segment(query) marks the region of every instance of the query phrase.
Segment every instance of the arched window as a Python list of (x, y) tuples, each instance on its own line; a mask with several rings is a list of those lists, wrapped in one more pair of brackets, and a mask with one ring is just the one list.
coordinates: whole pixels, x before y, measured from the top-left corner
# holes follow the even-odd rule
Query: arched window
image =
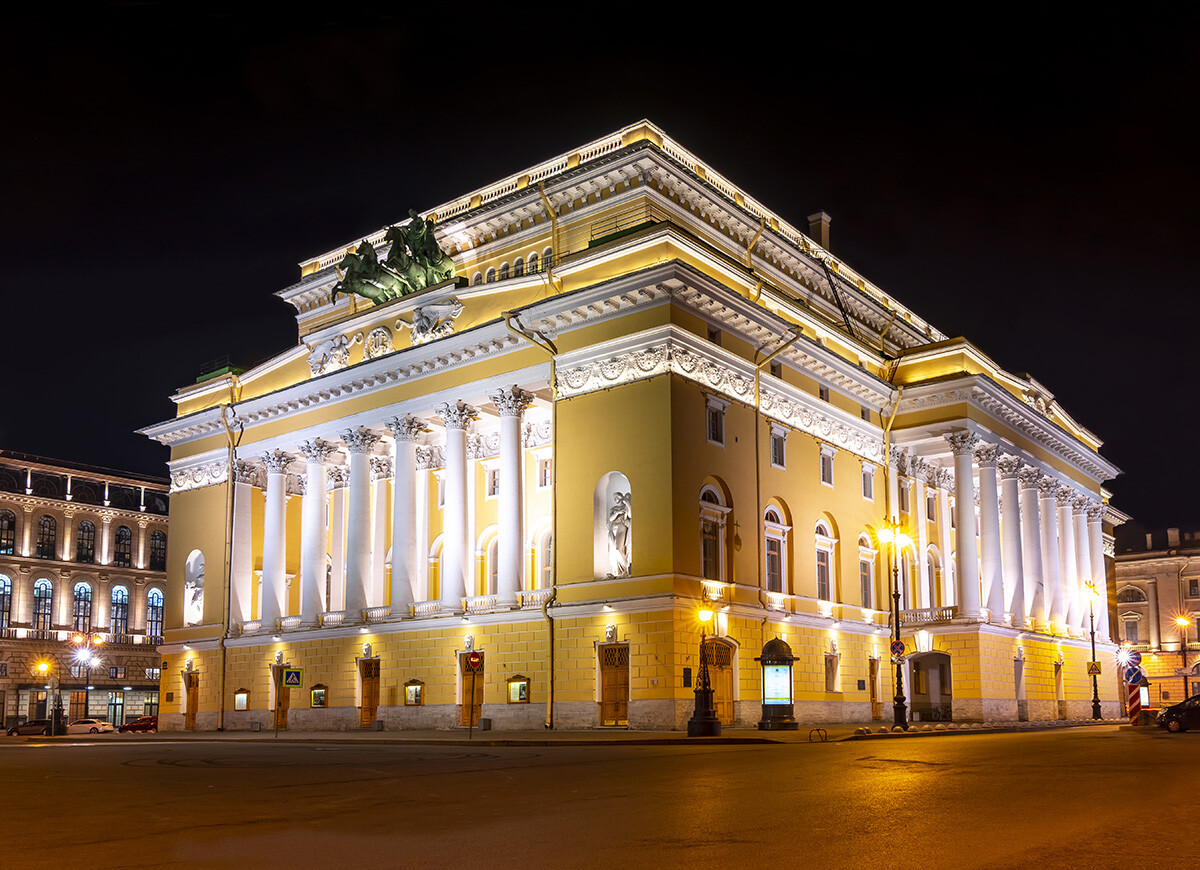
[(117, 586), (112, 589), (111, 632), (117, 635), (124, 635), (128, 633), (128, 592), (125, 586)]
[(79, 632), (89, 632), (91, 628), (92, 604), (92, 590), (89, 584), (80, 581), (74, 588), (73, 611), (73, 630)]
[(537, 546), (538, 560), (538, 580), (541, 588), (546, 589), (550, 588), (552, 584), (553, 560), (552, 562), (553, 534), (551, 529), (547, 529), (540, 539)]
[(509, 276), (509, 266), (508, 262), (504, 262), (501, 266), (499, 272), (499, 280), (506, 280)]
[(439, 534), (431, 546), (428, 560), (427, 591), (428, 601), (440, 600), (441, 590), (442, 560), (443, 554), (442, 538)]
[(764, 543), (766, 592), (785, 593), (784, 579), (787, 575), (786, 556), (786, 539), (791, 527), (784, 524), (779, 510), (770, 506), (764, 513)]
[(492, 534), (486, 542), (484, 550), (485, 560), (485, 570), (483, 580), (484, 588), (479, 592), (483, 595), (492, 595), (497, 593), (498, 585), (498, 548), (499, 534)]
[(164, 602), (162, 591), (157, 589), (150, 589), (147, 594), (147, 634), (152, 638), (161, 638), (163, 634)]
[(43, 515), (38, 522), (38, 526), (35, 556), (41, 559), (51, 559), (56, 558), (55, 550), (56, 542), (56, 522), (54, 518), (48, 515)]
[(16, 529), (16, 517), (14, 513), (8, 510), (2, 510), (0, 513), (0, 555), (13, 555), (15, 551)]
[(471, 285), (475, 286), (479, 285), (483, 283), (483, 275), (479, 272), (475, 272), (471, 280)]
[(867, 534), (861, 534), (858, 542), (859, 552), (860, 601), (863, 608), (874, 608), (876, 597), (875, 588), (876, 568), (878, 552), (872, 545), (870, 538)]
[(1147, 601), (1145, 594), (1137, 587), (1131, 585), (1123, 588), (1117, 593), (1116, 600), (1119, 603), (1143, 603)]
[(95, 525), (87, 520), (83, 520), (78, 524), (76, 538), (76, 552), (75, 561), (82, 563), (95, 563)]
[(713, 486), (709, 485), (702, 489), (699, 502), (700, 526), (701, 576), (705, 579), (724, 582), (725, 578), (725, 533), (730, 508), (724, 504), (723, 494)]
[(132, 535), (130, 529), (124, 525), (118, 527), (116, 534), (113, 564), (118, 567), (131, 567), (132, 541)]
[(518, 257), (514, 262), (513, 267), (513, 273), (514, 277), (519, 277), (525, 275), (525, 264), (523, 259)]
[(552, 268), (554, 264), (554, 260), (552, 248), (548, 247), (544, 249), (542, 256), (543, 266), (544, 269), (548, 269)]
[(36, 581), (34, 585), (33, 629), (45, 631), (51, 629), (53, 586), (50, 580), (44, 578)]
[(537, 273), (539, 262), (538, 254), (535, 252), (530, 254), (528, 261), (528, 272), (531, 274)]
[(7, 575), (0, 574), (0, 628), (9, 628), (11, 620), (12, 581)]
[(166, 566), (167, 538), (166, 533), (160, 530), (156, 530), (151, 535), (150, 544), (149, 569), (155, 571), (166, 571)]
[(817, 598), (828, 601), (833, 601), (834, 587), (834, 578), (833, 571), (834, 557), (837, 541), (831, 534), (828, 526), (823, 522), (818, 522), (815, 528), (816, 582)]
[(490, 283), (496, 281), (496, 270), (490, 266), (486, 271), (484, 279), (485, 283)]

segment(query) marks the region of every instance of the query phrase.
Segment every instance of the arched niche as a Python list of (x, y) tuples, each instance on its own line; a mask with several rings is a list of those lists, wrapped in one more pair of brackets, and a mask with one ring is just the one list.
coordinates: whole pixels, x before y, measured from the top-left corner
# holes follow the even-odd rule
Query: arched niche
[(594, 574), (596, 579), (630, 576), (633, 556), (633, 547), (631, 497), (631, 484), (622, 472), (612, 471), (602, 475), (596, 486), (594, 496)]

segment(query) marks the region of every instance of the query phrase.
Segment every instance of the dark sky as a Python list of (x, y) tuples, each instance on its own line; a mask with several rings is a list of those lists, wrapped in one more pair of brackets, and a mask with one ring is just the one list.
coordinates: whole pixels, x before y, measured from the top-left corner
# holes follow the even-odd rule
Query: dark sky
[(645, 117), (798, 227), (818, 208), (832, 214), (832, 251), (950, 335), (965, 335), (1008, 370), (1032, 373), (1084, 424), (1106, 441), (1103, 453), (1122, 468), (1113, 503), (1149, 526), (1198, 526), (1195, 279), (1200, 271), (1197, 150), (1200, 73), (1196, 12), (1132, 9), (1123, 15), (969, 10), (973, 18), (818, 14), (801, 6), (790, 23), (759, 6), (729, 17), (666, 17), (642, 5), (615, 4), (537, 17), (518, 32), (516, 17), (490, 18), (451, 4), (389, 17), (352, 11), (300, 18), (291, 5), (252, 15), (221, 5), (128, 3), (52, 20), (33, 13), (10, 17), (0, 38), (3, 290), (6, 373), (0, 447), (162, 475), (168, 452), (132, 431), (173, 415), (169, 394), (223, 353), (247, 366), (295, 342), (292, 309), (271, 294), (298, 279), (297, 262)]

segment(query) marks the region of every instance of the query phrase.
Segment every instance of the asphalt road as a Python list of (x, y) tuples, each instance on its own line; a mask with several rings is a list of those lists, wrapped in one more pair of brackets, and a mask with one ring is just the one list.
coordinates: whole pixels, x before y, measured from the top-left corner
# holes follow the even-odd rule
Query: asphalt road
[(965, 735), (812, 744), (735, 746), (596, 746), (482, 747), (220, 742), (162, 742), (113, 734), (69, 744), (0, 738), (0, 867), (21, 867), (685, 867), (832, 867), (941, 868), (1195, 866), (1200, 833), (1197, 774), (1200, 769), (1200, 734), (1135, 733), (1104, 727), (1046, 733)]

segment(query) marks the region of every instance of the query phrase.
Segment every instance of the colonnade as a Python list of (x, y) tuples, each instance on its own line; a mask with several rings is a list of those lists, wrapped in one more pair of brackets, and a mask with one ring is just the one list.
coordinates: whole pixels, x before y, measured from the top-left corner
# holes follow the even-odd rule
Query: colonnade
[[(391, 619), (407, 615), (409, 606), (425, 598), (425, 573), (418, 532), (425, 506), (418, 504), (418, 438), (430, 429), (425, 419), (410, 414), (381, 423), (391, 436), (390, 456), (377, 453), (384, 435), (364, 426), (342, 430), (335, 439), (312, 438), (296, 445), (295, 453), (278, 449), (263, 454), (259, 461), (266, 477), (262, 530), (262, 566), (259, 617), (262, 631), (274, 631), (282, 617), (297, 616), (302, 627), (315, 626), (326, 607), (327, 536), (332, 526), (333, 592), (329, 609), (342, 611), (345, 624), (367, 621), (367, 610), (384, 606), (385, 561), (388, 549), (387, 480), (392, 479), (390, 537), (392, 546)], [(442, 551), (438, 602), (442, 611), (460, 612), (472, 581), (470, 526), (468, 432), (480, 413), (475, 407), (459, 399), (434, 409), (444, 430), (442, 486)], [(522, 579), (523, 506), (522, 417), (534, 396), (514, 385), (487, 396), (500, 413), (496, 606), (516, 606)], [(250, 621), (253, 565), (250, 492), (261, 471), (249, 463), (241, 463), (235, 486), (233, 553), (231, 568), (231, 622)], [(288, 469), (302, 457), (304, 465), (300, 539), (299, 613), (289, 613), (286, 524)], [(342, 453), (349, 457), (345, 465), (334, 462)]]
[[(1002, 624), (1009, 613), (1013, 627), (1043, 630), (1051, 627), (1086, 632), (1089, 615), (1087, 583), (1095, 582), (1099, 595), (1093, 602), (1097, 637), (1108, 642), (1109, 632), (1102, 529), (1103, 505), (1014, 456), (1000, 454), (997, 444), (985, 443), (972, 433), (957, 432), (945, 436), (954, 457), (954, 494), (958, 507), (956, 531), (956, 585), (960, 617), (981, 618), (987, 613), (989, 621)], [(974, 471), (979, 477), (978, 550), (976, 544)]]

